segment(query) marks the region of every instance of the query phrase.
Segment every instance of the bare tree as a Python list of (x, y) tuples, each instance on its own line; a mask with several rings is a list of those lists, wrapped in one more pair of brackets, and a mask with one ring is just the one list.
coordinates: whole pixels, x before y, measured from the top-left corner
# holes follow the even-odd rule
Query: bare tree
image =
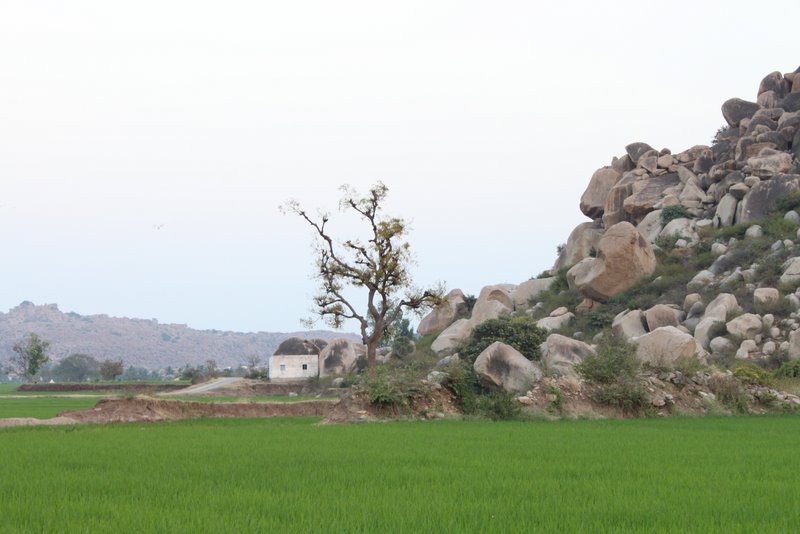
[[(325, 212), (313, 217), (295, 201), (289, 201), (282, 207), (282, 211), (298, 215), (314, 229), (316, 265), (314, 276), (319, 282), (319, 290), (314, 299), (314, 314), (333, 327), (339, 329), (347, 319), (359, 322), (362, 340), (367, 348), (368, 371), (371, 378), (375, 376), (377, 346), (391, 322), (400, 310), (407, 309), (420, 311), (441, 302), (443, 291), (441, 287), (424, 290), (414, 288), (409, 271), (412, 260), (409, 243), (404, 241), (407, 231), (406, 222), (400, 218), (382, 216), (382, 205), (389, 190), (383, 183), (379, 182), (371, 187), (367, 196), (360, 197), (346, 185), (341, 188), (344, 194), (340, 202), (340, 211), (354, 211), (368, 226), (368, 239), (366, 243), (359, 239), (335, 241), (327, 227), (330, 217)], [(348, 288), (355, 288), (364, 293), (366, 308), (359, 308), (347, 292)]]

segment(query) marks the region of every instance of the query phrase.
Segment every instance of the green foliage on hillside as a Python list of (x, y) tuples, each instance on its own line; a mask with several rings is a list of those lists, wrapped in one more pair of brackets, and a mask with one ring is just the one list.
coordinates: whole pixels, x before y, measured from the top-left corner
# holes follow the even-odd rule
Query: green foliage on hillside
[(483, 351), (494, 342), (499, 341), (509, 345), (516, 349), (528, 359), (537, 362), (541, 357), (539, 346), (547, 338), (547, 331), (537, 326), (535, 319), (525, 316), (505, 316), (497, 319), (488, 320), (475, 327), (470, 337), (458, 350), (460, 357), (472, 364)]
[(647, 404), (647, 395), (639, 380), (638, 374), (640, 365), (635, 353), (635, 347), (622, 338), (607, 332), (598, 344), (595, 354), (589, 355), (575, 367), (577, 372), (586, 380), (599, 386), (593, 396), (593, 400), (600, 404), (613, 406), (628, 412), (640, 411)]

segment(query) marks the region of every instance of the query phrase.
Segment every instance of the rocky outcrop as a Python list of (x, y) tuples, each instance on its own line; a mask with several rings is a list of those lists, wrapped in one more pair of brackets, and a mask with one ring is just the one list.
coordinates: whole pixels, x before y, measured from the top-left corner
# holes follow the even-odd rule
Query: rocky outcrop
[(468, 338), (472, 329), (470, 320), (463, 318), (457, 320), (440, 334), (431, 345), (431, 349), (436, 353), (443, 353), (454, 350)]
[(765, 218), (769, 212), (776, 209), (779, 201), (794, 191), (800, 190), (800, 175), (794, 174), (785, 174), (774, 176), (770, 179), (756, 183), (743, 198), (737, 210), (736, 222), (749, 222)]
[(485, 349), (475, 360), (473, 367), (481, 382), (485, 387), (501, 389), (512, 392), (523, 392), (542, 376), (541, 369), (535, 364), (526, 358), (514, 348), (501, 342), (495, 342)]
[(597, 219), (602, 217), (604, 213), (605, 201), (612, 188), (615, 186), (622, 176), (620, 171), (612, 167), (603, 167), (595, 172), (591, 179), (587, 188), (583, 194), (580, 201), (580, 210), (587, 216), (593, 219)]
[(454, 289), (447, 294), (442, 302), (431, 311), (427, 316), (422, 319), (418, 328), (420, 335), (426, 335), (442, 331), (452, 324), (457, 318), (462, 317), (467, 314), (467, 306), (463, 292), (459, 289)]
[(555, 280), (554, 276), (545, 278), (531, 279), (522, 283), (514, 290), (512, 294), (515, 310), (523, 310), (529, 307), (530, 302), (538, 298), (541, 293), (549, 289)]
[(641, 310), (632, 310), (634, 311), (625, 310), (616, 316), (612, 323), (612, 330), (614, 334), (627, 340), (631, 340), (640, 336), (644, 335), (647, 331), (645, 327), (646, 324), (644, 315)]
[(571, 233), (566, 243), (560, 253), (553, 268), (554, 272), (574, 265), (583, 259), (591, 256), (596, 249), (604, 230), (595, 223), (587, 222), (578, 225)]
[(597, 257), (583, 259), (567, 273), (570, 286), (576, 288), (586, 297), (600, 301), (605, 301), (636, 283), (642, 277), (653, 273), (656, 267), (656, 260), (651, 246), (631, 223), (621, 222), (608, 229), (598, 244)]
[(636, 352), (637, 356), (642, 362), (657, 366), (668, 366), (681, 359), (694, 357), (703, 353), (693, 337), (673, 326), (665, 326), (657, 329), (640, 337), (636, 340), (637, 345)]
[(495, 319), (501, 316), (511, 314), (514, 310), (514, 300), (512, 294), (513, 286), (502, 284), (487, 286), (482, 289), (472, 310), (471, 325), (476, 325), (491, 319)]
[(540, 347), (543, 365), (549, 372), (562, 377), (568, 377), (577, 378), (578, 374), (575, 370), (574, 366), (582, 361), (590, 354), (594, 354), (594, 348), (586, 343), (558, 334), (551, 334), (547, 339)]
[(324, 376), (350, 373), (355, 369), (357, 358), (366, 356), (366, 346), (362, 344), (353, 342), (349, 339), (340, 338), (331, 341), (319, 354), (319, 368), (320, 376)]

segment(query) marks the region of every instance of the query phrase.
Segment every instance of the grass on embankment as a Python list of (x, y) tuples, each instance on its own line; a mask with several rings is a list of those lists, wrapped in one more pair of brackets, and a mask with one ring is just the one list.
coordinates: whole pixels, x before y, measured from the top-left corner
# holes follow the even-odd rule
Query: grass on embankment
[(0, 396), (0, 418), (24, 418), (29, 417), (43, 419), (55, 417), (58, 413), (68, 410), (79, 410), (93, 407), (98, 402), (98, 398), (37, 397), (19, 398), (10, 398)]
[(11, 429), (0, 430), (0, 493), (4, 531), (15, 532), (548, 532), (792, 532), (800, 522), (800, 509), (796, 505), (796, 462), (800, 417), (765, 417), (490, 423), (458, 421), (317, 426), (310, 419), (204, 420), (177, 423)]

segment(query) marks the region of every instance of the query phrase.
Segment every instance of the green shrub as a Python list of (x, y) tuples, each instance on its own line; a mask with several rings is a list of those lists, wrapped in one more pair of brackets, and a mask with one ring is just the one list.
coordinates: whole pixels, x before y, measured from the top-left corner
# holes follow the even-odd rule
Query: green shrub
[(497, 341), (510, 345), (530, 360), (538, 361), (540, 357), (539, 346), (547, 338), (547, 331), (537, 326), (535, 319), (524, 316), (506, 316), (486, 321), (475, 327), (469, 339), (458, 350), (459, 355), (471, 365), (475, 360), (489, 345)]
[(660, 235), (655, 239), (653, 243), (659, 248), (665, 251), (671, 250), (676, 247), (676, 243), (681, 237), (676, 234), (671, 235)]
[(414, 352), (415, 346), (413, 342), (409, 337), (399, 336), (394, 339), (391, 346), (392, 354), (400, 358), (404, 358), (408, 356)]
[(778, 210), (783, 213), (793, 210), (796, 210), (800, 209), (800, 190), (796, 190), (791, 192), (787, 195), (782, 198), (778, 203)]
[(452, 392), (456, 397), (458, 405), (464, 414), (475, 414), (477, 411), (478, 393), (481, 389), (479, 383), (478, 378), (472, 366), (460, 360), (449, 364), (444, 370), (447, 374), (447, 378), (441, 384)]
[(745, 234), (749, 224), (745, 223), (739, 223), (729, 227), (723, 227), (718, 230), (716, 235), (720, 238), (726, 240), (733, 238), (741, 239)]
[(758, 260), (758, 265), (755, 272), (756, 278), (762, 286), (774, 286), (778, 285), (780, 277), (784, 271), (784, 264), (786, 260), (790, 255), (790, 251), (785, 250), (781, 250), (776, 252), (765, 254), (762, 258)]
[(791, 360), (784, 363), (775, 371), (775, 376), (778, 378), (800, 378), (800, 359), (795, 360)]
[(593, 396), (594, 401), (600, 404), (617, 407), (625, 412), (634, 412), (642, 410), (647, 404), (648, 400), (648, 396), (639, 381), (634, 378), (627, 377), (623, 377), (607, 384), (603, 384)]
[(682, 205), (675, 205), (664, 208), (660, 215), (661, 224), (665, 226), (673, 220), (681, 218), (690, 218), (691, 216), (688, 211), (687, 208)]
[(477, 301), (477, 297), (474, 295), (470, 294), (464, 296), (464, 301), (466, 305), (467, 309), (467, 312), (468, 316), (471, 316), (472, 311)]
[(416, 391), (409, 382), (405, 374), (396, 368), (390, 368), (386, 366), (380, 366), (377, 371), (375, 378), (367, 380), (363, 382), (370, 403), (377, 406), (396, 409), (405, 406)]
[(699, 372), (703, 370), (704, 366), (696, 356), (692, 356), (690, 357), (682, 357), (676, 360), (672, 366), (675, 371), (679, 371), (685, 376), (690, 377), (695, 375)]
[(563, 408), (563, 395), (559, 387), (553, 384), (548, 384), (547, 389), (548, 393), (554, 396), (554, 400), (550, 402), (550, 409), (556, 412), (560, 413)]
[(719, 374), (711, 377), (709, 381), (709, 387), (722, 404), (735, 411), (741, 413), (748, 413), (750, 404), (750, 399), (739, 380), (733, 376)]
[(749, 363), (744, 363), (737, 366), (733, 371), (733, 375), (743, 383), (753, 385), (766, 386), (771, 384), (772, 378), (769, 372), (759, 366)]
[(626, 378), (635, 377), (641, 365), (635, 355), (635, 347), (630, 344), (623, 338), (614, 334), (606, 333), (598, 345), (595, 354), (590, 354), (580, 363), (575, 366), (577, 372), (587, 381), (599, 384), (609, 384), (615, 382), (619, 377)]
[(518, 418), (521, 413), (521, 406), (515, 399), (516, 396), (512, 393), (501, 391), (494, 391), (478, 397), (477, 408), (477, 413), (482, 416), (494, 420), (509, 420)]
[(726, 336), (728, 332), (727, 331), (726, 321), (716, 321), (708, 328), (708, 339), (710, 340), (719, 337)]
[(759, 223), (762, 228), (764, 235), (774, 240), (794, 239), (798, 228), (796, 224), (784, 218), (782, 213), (775, 214), (760, 222)]

